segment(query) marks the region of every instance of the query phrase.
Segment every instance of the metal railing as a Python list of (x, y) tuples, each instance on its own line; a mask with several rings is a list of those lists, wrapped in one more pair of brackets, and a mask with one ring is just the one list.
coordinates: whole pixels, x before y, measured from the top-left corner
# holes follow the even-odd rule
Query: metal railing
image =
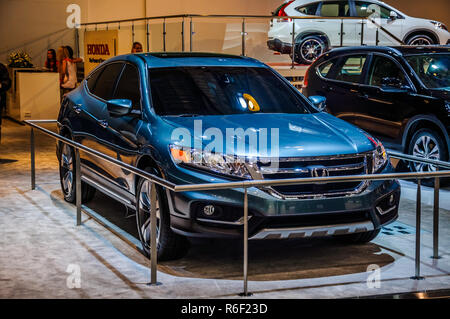
[[(347, 21), (360, 21), (361, 27), (358, 34), (355, 34), (351, 39), (361, 45), (365, 45), (366, 27), (370, 23), (375, 29), (376, 27), (374, 45), (380, 44), (380, 33), (393, 40), (393, 44), (405, 45), (403, 41), (397, 37), (371, 17), (331, 17), (309, 16), (280, 16), (258, 15), (211, 15), (189, 14), (183, 14), (179, 15), (174, 15), (147, 17), (128, 19), (82, 23), (80, 26), (86, 30), (90, 27), (94, 27), (95, 32), (102, 26), (106, 30), (111, 30), (111, 26), (116, 25), (119, 31), (126, 24), (131, 24), (131, 35), (132, 43), (136, 41), (135, 34), (135, 23), (145, 23), (145, 31), (147, 52), (150, 52), (150, 36), (162, 36), (162, 48), (165, 53), (167, 45), (167, 24), (172, 21), (177, 20), (181, 20), (179, 34), (181, 46), (181, 51), (184, 52), (186, 48), (186, 40), (185, 36), (186, 32), (186, 21), (189, 21), (189, 52), (194, 51), (195, 22), (200, 20), (227, 19), (233, 19), (240, 20), (242, 24), (241, 31), (241, 56), (247, 56), (246, 39), (248, 35), (246, 25), (252, 21), (264, 19), (268, 22), (276, 20), (292, 21), (291, 44), (291, 52), (292, 68), (295, 68), (295, 53), (297, 37), (301, 34), (303, 28), (296, 26), (298, 20), (316, 20), (321, 21), (325, 20), (336, 21), (340, 22), (340, 27), (336, 35), (330, 31), (329, 33), (339, 37), (339, 44), (331, 44), (332, 47), (341, 46), (345, 46), (345, 40), (350, 39), (347, 35), (345, 28)], [(151, 35), (150, 30), (150, 22), (162, 20), (162, 29), (159, 35)], [(78, 29), (76, 29), (75, 36), (75, 42), (77, 46), (77, 52), (80, 53), (80, 45)]]
[[(31, 184), (33, 191), (36, 185), (35, 178), (36, 171), (35, 166), (35, 141), (34, 128), (40, 132), (74, 148), (75, 152), (76, 214), (76, 222), (77, 226), (81, 225), (81, 214), (82, 210), (81, 199), (80, 151), (90, 154), (149, 181), (149, 192), (151, 196), (151, 238), (150, 247), (156, 247), (156, 189), (153, 185), (158, 185), (173, 192), (202, 191), (211, 190), (244, 189), (243, 208), (243, 243), (244, 247), (243, 266), (243, 291), (242, 296), (249, 296), (248, 287), (248, 189), (254, 187), (298, 185), (313, 183), (330, 183), (369, 181), (383, 181), (400, 179), (409, 180), (417, 180), (416, 228), (415, 263), (415, 275), (411, 278), (416, 280), (423, 279), (420, 275), (421, 223), (421, 207), (422, 189), (421, 180), (434, 178), (433, 241), (433, 258), (440, 259), (438, 241), (439, 231), (439, 193), (440, 185), (439, 178), (450, 177), (450, 163), (421, 158), (396, 152), (389, 152), (390, 157), (402, 160), (434, 165), (446, 169), (445, 171), (427, 172), (417, 172), (356, 175), (348, 176), (303, 178), (268, 180), (250, 180), (235, 182), (177, 185), (99, 152), (62, 136), (38, 125), (45, 123), (57, 123), (57, 120), (26, 120), (25, 123), (31, 127), (30, 143), (31, 165)], [(148, 285), (158, 285), (157, 278), (157, 249), (150, 249), (151, 271), (151, 281)]]

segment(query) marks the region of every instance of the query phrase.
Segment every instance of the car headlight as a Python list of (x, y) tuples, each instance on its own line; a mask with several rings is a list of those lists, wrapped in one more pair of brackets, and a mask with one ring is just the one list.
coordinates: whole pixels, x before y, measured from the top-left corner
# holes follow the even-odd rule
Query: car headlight
[(215, 153), (188, 148), (183, 148), (178, 146), (170, 145), (170, 153), (173, 161), (177, 164), (182, 164), (196, 168), (198, 168), (225, 175), (247, 179), (251, 179), (251, 176), (243, 159), (232, 156)]
[(372, 173), (377, 173), (384, 167), (388, 160), (387, 152), (386, 151), (383, 145), (379, 140), (374, 138), (367, 134), (366, 135), (366, 136), (371, 142), (375, 147), (375, 150), (373, 151), (372, 162)]
[(438, 28), (448, 31), (448, 28), (443, 23), (436, 21), (429, 21), (437, 28)]

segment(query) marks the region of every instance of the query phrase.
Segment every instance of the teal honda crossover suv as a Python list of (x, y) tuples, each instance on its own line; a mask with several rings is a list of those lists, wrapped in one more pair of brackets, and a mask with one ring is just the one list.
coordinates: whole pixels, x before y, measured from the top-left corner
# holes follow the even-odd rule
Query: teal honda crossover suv
[[(177, 185), (248, 180), (262, 180), (389, 173), (393, 170), (383, 145), (361, 129), (319, 110), (325, 99), (317, 97), (306, 98), (285, 79), (265, 64), (246, 57), (201, 53), (146, 53), (115, 57), (97, 66), (77, 89), (64, 97), (58, 120), (59, 134), (143, 170), (150, 172)], [(249, 239), (277, 239), (334, 236), (353, 242), (369, 242), (377, 236), (382, 226), (397, 219), (400, 194), (398, 181), (353, 182), (249, 188)], [(210, 237), (239, 238), (243, 232), (243, 189), (175, 193), (157, 186), (157, 237), (159, 258), (167, 260), (181, 256), (187, 249), (186, 237)], [(137, 228), (144, 251), (150, 253), (149, 182), (81, 151), (82, 201), (92, 200), (96, 189), (136, 211)], [(66, 201), (75, 201), (74, 170), (74, 149), (58, 143), (57, 152), (60, 165), (61, 186)]]

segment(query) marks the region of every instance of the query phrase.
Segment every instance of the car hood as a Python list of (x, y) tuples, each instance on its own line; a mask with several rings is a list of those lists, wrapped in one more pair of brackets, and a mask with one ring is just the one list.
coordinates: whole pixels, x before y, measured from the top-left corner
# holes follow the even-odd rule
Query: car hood
[[(367, 137), (367, 133), (346, 122), (326, 113), (306, 114), (246, 114), (219, 116), (173, 117), (163, 117), (164, 121), (173, 127), (181, 129), (177, 134), (169, 133), (178, 139), (179, 133), (187, 130), (193, 137), (195, 128), (199, 133), (195, 136), (204, 136), (210, 133), (217, 133), (222, 134), (221, 140), (225, 146), (227, 129), (242, 129), (250, 134), (255, 133), (259, 136), (264, 136), (264, 128), (267, 133), (267, 152), (268, 156), (291, 157), (302, 157), (336, 155), (352, 154), (365, 152), (373, 150), (374, 146)], [(235, 153), (240, 156), (261, 156), (261, 152), (247, 150), (245, 154)], [(204, 147), (219, 137), (215, 136), (210, 140), (203, 139), (202, 143)], [(278, 147), (269, 141), (277, 139), (278, 134)], [(180, 144), (179, 140), (170, 140), (170, 144)], [(249, 145), (249, 138), (245, 138), (245, 145)], [(235, 140), (243, 141), (242, 137), (234, 137)], [(190, 146), (183, 141), (183, 146)], [(189, 144), (194, 145), (193, 138)], [(279, 154), (275, 155), (278, 148)]]

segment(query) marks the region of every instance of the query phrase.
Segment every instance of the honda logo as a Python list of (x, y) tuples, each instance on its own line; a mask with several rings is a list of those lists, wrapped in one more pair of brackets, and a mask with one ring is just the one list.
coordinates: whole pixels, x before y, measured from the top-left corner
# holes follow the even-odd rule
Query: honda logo
[(312, 167), (311, 169), (310, 167), (311, 176), (314, 177), (329, 177), (329, 170), (324, 167)]

